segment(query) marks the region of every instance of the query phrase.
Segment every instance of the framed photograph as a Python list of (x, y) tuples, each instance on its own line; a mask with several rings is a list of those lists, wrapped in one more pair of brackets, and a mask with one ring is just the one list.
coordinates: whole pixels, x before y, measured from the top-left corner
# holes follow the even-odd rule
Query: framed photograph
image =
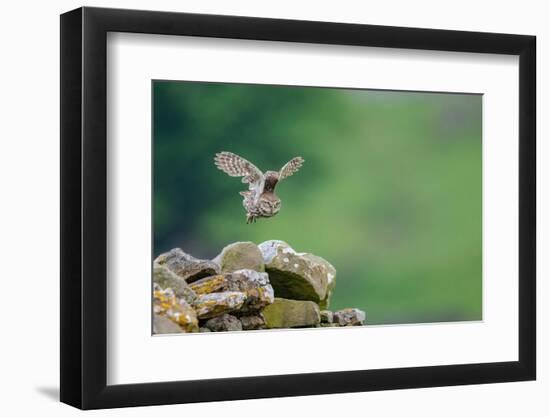
[(535, 258), (536, 237), (535, 138), (535, 37), (531, 36), (227, 16), (93, 8), (84, 7), (61, 15), (61, 401), (85, 409), (534, 380), (536, 375)]

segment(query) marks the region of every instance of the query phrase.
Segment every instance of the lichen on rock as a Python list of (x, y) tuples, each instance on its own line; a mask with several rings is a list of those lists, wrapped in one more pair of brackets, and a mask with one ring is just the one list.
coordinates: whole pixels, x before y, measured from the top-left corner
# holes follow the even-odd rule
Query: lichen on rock
[(230, 292), (224, 292), (204, 294), (198, 296), (193, 306), (199, 319), (211, 318), (222, 314), (232, 312), (241, 308), (247, 297), (243, 292), (238, 292), (232, 291)]
[(326, 308), (329, 302), (329, 298), (335, 286), (336, 270), (329, 262), (315, 255), (297, 252), (285, 242), (276, 240), (260, 243), (259, 248), (262, 253), (265, 264), (265, 268), (269, 275), (270, 282), (274, 289), (276, 297), (299, 300), (308, 300), (321, 304), (322, 308)]
[(229, 273), (203, 278), (190, 284), (190, 288), (200, 295), (221, 292), (236, 291), (246, 294), (246, 299), (244, 304), (241, 309), (241, 312), (248, 312), (257, 311), (272, 303), (274, 299), (274, 291), (270, 283), (269, 278), (267, 273), (254, 271), (249, 269), (244, 269)]
[(153, 322), (153, 334), (163, 334), (184, 333), (181, 327), (173, 321), (166, 317), (154, 313)]
[(207, 293), (218, 292), (223, 291), (224, 287), (226, 284), (226, 275), (214, 275), (208, 277), (202, 278), (190, 284), (190, 288), (198, 295), (209, 294)]
[(162, 288), (170, 288), (173, 290), (176, 297), (185, 299), (189, 303), (193, 303), (196, 298), (196, 293), (192, 290), (184, 279), (177, 275), (165, 266), (154, 262), (153, 267), (153, 282), (158, 284)]
[(198, 331), (198, 321), (196, 311), (183, 299), (178, 299), (175, 295), (174, 291), (170, 288), (162, 289), (158, 284), (154, 284), (153, 305), (154, 314), (166, 317), (179, 325), (184, 332), (194, 332)]
[(186, 253), (179, 248), (175, 248), (167, 252), (160, 255), (153, 261), (159, 265), (165, 266), (177, 275), (190, 283), (203, 277), (221, 273), (219, 265), (212, 261), (198, 259)]
[(359, 309), (355, 308), (346, 308), (333, 313), (334, 323), (336, 323), (340, 326), (360, 326), (365, 324), (366, 316), (365, 312)]

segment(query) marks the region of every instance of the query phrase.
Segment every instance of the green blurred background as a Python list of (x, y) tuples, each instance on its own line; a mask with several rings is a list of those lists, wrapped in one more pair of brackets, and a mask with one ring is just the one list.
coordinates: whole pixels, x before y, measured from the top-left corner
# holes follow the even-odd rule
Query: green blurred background
[[(237, 241), (261, 242), (272, 239), (285, 240), (298, 251), (310, 252), (329, 260), (337, 269), (337, 283), (330, 308), (358, 307), (366, 311), (368, 324), (378, 324), (480, 320), (482, 308), (482, 95), (429, 93), (170, 81), (153, 81), (154, 189), (154, 256), (176, 246), (199, 258), (212, 258), (227, 244)], [(298, 173), (278, 185), (277, 192), (282, 200), (282, 209), (277, 216), (248, 225), (238, 192), (246, 188), (238, 178), (232, 178), (215, 168), (212, 157), (218, 151), (231, 151), (248, 159), (263, 170), (277, 170), (292, 157), (300, 155), (307, 161)]]

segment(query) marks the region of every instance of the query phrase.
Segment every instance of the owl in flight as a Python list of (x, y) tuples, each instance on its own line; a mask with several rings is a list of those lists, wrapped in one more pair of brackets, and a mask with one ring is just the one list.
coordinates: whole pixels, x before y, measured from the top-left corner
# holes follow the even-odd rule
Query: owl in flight
[(267, 171), (264, 173), (253, 164), (245, 159), (237, 155), (230, 152), (221, 152), (216, 154), (214, 161), (217, 168), (223, 171), (230, 176), (235, 177), (243, 177), (242, 182), (249, 185), (249, 190), (240, 192), (243, 197), (243, 205), (247, 214), (247, 223), (255, 222), (258, 217), (271, 217), (277, 214), (281, 207), (281, 201), (274, 191), (277, 184), (282, 180), (292, 175), (297, 172), (304, 162), (303, 158), (299, 156), (292, 159), (283, 166), (279, 172), (273, 171)]

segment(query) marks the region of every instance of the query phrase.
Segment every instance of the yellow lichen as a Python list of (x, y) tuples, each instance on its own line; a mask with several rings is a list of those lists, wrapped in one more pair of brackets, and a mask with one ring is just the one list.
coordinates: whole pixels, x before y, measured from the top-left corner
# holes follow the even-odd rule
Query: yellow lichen
[(154, 298), (154, 313), (165, 316), (179, 325), (187, 332), (193, 332), (198, 331), (198, 320), (195, 311), (183, 300), (178, 300), (171, 289), (170, 288), (163, 290), (156, 290), (153, 292)]
[(208, 277), (194, 282), (190, 284), (191, 289), (198, 295), (206, 294), (214, 292), (222, 288), (225, 284), (226, 280), (224, 275), (217, 275)]

